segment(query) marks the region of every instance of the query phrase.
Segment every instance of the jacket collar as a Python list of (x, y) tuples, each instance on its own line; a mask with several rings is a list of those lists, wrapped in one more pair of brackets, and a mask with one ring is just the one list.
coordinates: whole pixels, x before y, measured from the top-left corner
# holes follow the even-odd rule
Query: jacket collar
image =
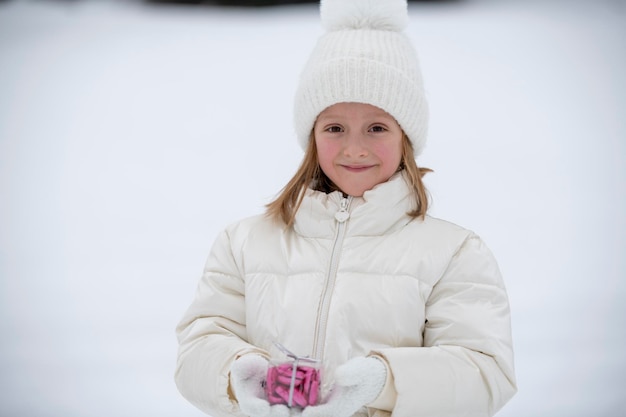
[[(373, 189), (366, 191), (362, 197), (349, 197), (350, 201), (348, 209), (350, 216), (347, 222), (347, 236), (372, 236), (390, 233), (408, 223), (412, 219), (406, 213), (414, 209), (414, 199), (413, 194), (407, 183), (403, 171), (391, 177), (387, 182), (377, 185)], [(334, 216), (340, 209), (343, 198), (342, 193), (337, 191), (328, 194), (310, 189), (307, 191), (295, 218), (294, 229), (297, 233), (305, 237), (318, 238), (333, 238), (338, 223)]]

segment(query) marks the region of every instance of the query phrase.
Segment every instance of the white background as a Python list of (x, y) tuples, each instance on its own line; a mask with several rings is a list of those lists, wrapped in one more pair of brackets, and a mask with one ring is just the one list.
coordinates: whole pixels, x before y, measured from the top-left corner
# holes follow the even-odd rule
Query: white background
[[(302, 156), (291, 127), (291, 102), (299, 72), (321, 30), (316, 5), (261, 9), (225, 9), (214, 7), (151, 7), (128, 1), (55, 2), (19, 0), (0, 4), (0, 415), (26, 417), (202, 416), (179, 395), (172, 380), (177, 346), (173, 328), (191, 300), (207, 254), (218, 231), (234, 220), (260, 212), (292, 175)], [(468, 0), (439, 4), (411, 4), (409, 33), (420, 54), (432, 115), (428, 146), (418, 162), (435, 170), (426, 180), (433, 198), (432, 214), (477, 231), (494, 251), (506, 279), (512, 307), (519, 393), (498, 415), (505, 417), (616, 417), (626, 409), (626, 287), (624, 283), (626, 243), (626, 1), (616, 0)]]

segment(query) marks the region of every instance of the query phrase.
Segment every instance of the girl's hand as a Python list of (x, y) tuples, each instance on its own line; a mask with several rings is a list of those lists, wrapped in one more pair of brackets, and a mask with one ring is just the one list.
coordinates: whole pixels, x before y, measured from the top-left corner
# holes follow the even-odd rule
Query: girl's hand
[(264, 357), (256, 354), (248, 354), (241, 357), (235, 361), (231, 367), (231, 372), (230, 381), (241, 411), (245, 414), (251, 417), (292, 417), (289, 408), (283, 405), (278, 405), (270, 406), (269, 402), (265, 399), (264, 388), (263, 388), (267, 374), (268, 362)]
[(335, 384), (327, 402), (318, 406), (313, 406), (305, 408), (302, 413), (302, 417), (350, 417), (364, 406), (374, 401), (380, 394), (385, 384), (387, 370), (385, 365), (381, 360), (371, 357), (357, 357), (338, 367), (335, 373)]

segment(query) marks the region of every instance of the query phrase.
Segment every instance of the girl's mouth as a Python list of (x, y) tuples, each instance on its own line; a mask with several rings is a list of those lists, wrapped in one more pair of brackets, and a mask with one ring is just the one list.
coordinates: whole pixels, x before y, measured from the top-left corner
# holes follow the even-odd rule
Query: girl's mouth
[(351, 172), (362, 172), (367, 170), (372, 167), (369, 165), (359, 165), (361, 166), (353, 165), (343, 165), (343, 168)]

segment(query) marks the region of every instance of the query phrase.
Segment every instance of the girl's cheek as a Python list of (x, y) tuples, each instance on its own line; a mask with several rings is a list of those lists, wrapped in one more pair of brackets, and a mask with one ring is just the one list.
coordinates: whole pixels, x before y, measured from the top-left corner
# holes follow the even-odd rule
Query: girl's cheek
[(318, 154), (320, 155), (329, 156), (337, 152), (339, 148), (338, 142), (336, 141), (328, 141), (322, 140), (317, 143)]

